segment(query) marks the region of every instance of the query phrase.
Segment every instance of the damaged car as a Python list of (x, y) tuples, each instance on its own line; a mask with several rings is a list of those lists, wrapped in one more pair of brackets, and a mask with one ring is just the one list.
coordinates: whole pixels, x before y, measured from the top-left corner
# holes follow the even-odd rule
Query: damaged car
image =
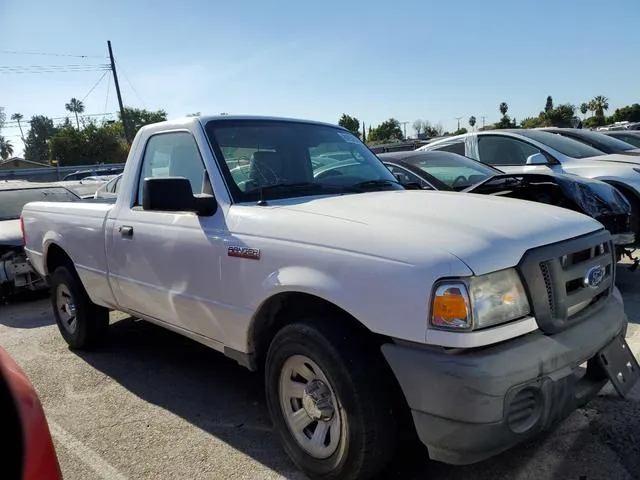
[(502, 196), (549, 204), (573, 210), (590, 216), (599, 221), (612, 235), (620, 256), (635, 243), (635, 236), (631, 227), (631, 207), (622, 194), (614, 187), (604, 182), (572, 175), (549, 173), (525, 173), (509, 174), (461, 155), (445, 151), (415, 151), (377, 154), (401, 183), (416, 188)]
[(20, 218), (23, 206), (30, 202), (39, 201), (72, 202), (80, 200), (79, 196), (67, 188), (60, 185), (30, 182), (15, 182), (0, 182), (0, 303), (16, 293), (27, 290), (33, 291), (46, 288), (45, 280), (31, 268), (24, 251), (22, 230)]

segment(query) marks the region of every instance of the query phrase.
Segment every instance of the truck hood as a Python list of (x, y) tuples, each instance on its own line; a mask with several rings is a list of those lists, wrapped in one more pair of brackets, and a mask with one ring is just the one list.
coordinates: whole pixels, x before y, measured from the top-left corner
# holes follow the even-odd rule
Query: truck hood
[(22, 233), (20, 225), (20, 219), (10, 220), (0, 221), (0, 246), (18, 246), (22, 245)]
[(269, 207), (253, 206), (239, 206), (232, 229), (237, 232), (317, 245), (397, 260), (417, 265), (423, 263), (437, 251), (446, 252), (462, 260), (476, 275), (515, 266), (528, 249), (586, 234), (603, 228), (601, 224), (587, 216), (562, 208), (526, 201), (465, 193), (413, 191), (376, 192), (328, 197), (311, 197), (271, 201)]

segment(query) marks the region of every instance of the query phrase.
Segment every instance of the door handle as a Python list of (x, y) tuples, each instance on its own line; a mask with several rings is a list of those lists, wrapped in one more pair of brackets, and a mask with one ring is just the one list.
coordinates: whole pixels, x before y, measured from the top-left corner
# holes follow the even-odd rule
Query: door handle
[(122, 237), (125, 238), (132, 238), (133, 236), (133, 227), (124, 225), (119, 227), (119, 231)]

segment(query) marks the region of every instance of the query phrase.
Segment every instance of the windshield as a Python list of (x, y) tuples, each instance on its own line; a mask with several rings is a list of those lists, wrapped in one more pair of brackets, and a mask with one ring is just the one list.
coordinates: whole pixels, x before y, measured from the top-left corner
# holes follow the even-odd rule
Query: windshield
[(211, 120), (204, 126), (217, 157), (222, 160), (221, 167), (235, 201), (241, 202), (325, 194), (357, 193), (365, 191), (403, 189), (389, 171), (373, 153), (352, 134), (336, 127), (309, 123), (269, 120), (226, 120)]
[(460, 190), (502, 173), (502, 172), (468, 158), (457, 154), (443, 151), (430, 151), (403, 159), (404, 162), (419, 168), (448, 186), (457, 190)]
[(69, 191), (63, 188), (50, 187), (48, 188), (36, 188), (9, 190), (0, 190), (0, 221), (18, 219), (20, 216), (24, 205), (30, 202), (41, 201), (52, 201), (56, 202), (75, 201), (79, 198)]
[(518, 134), (529, 138), (539, 142), (557, 151), (566, 156), (579, 159), (604, 155), (604, 152), (584, 144), (577, 140), (572, 139), (556, 134), (545, 131), (537, 130), (529, 130), (524, 129), (516, 131)]
[[(615, 153), (631, 150), (637, 147), (619, 139), (613, 138), (604, 134), (587, 130), (580, 130), (578, 131), (574, 131), (568, 132), (570, 137), (573, 136), (579, 139), (583, 139), (588, 144), (599, 149), (602, 147), (606, 148), (608, 152)], [(564, 134), (563, 132), (559, 132), (557, 133)]]

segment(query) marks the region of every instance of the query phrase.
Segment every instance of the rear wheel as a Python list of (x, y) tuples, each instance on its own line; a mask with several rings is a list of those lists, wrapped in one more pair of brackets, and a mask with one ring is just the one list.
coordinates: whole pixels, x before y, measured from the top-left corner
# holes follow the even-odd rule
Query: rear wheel
[(56, 269), (51, 278), (51, 301), (55, 319), (61, 334), (70, 347), (74, 349), (85, 349), (96, 345), (103, 341), (109, 322), (109, 312), (106, 308), (98, 306), (91, 301), (75, 271), (66, 266), (61, 266)]
[(387, 368), (378, 350), (363, 345), (367, 342), (356, 331), (336, 327), (330, 319), (311, 318), (284, 327), (273, 339), (267, 355), (265, 373), (267, 402), (273, 423), (288, 455), (311, 479), (367, 479), (380, 472), (393, 454), (396, 435), (392, 404), (387, 383)]

